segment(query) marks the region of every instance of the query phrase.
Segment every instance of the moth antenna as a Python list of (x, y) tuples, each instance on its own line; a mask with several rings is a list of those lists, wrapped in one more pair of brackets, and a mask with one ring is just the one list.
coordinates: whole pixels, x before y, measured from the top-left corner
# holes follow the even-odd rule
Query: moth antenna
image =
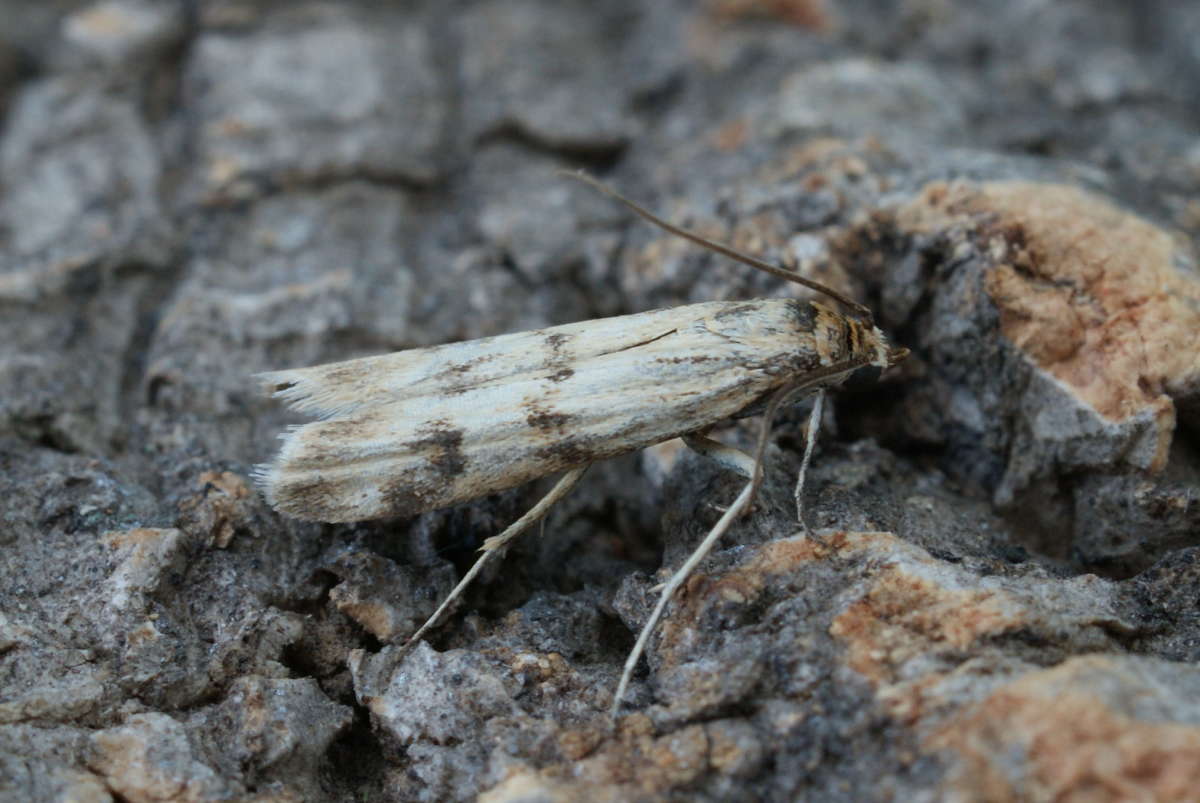
[(866, 321), (873, 321), (872, 313), (869, 308), (822, 284), (779, 266), (769, 263), (724, 244), (679, 227), (654, 214), (583, 171), (560, 170), (559, 173), (581, 181), (622, 204), (644, 219), (670, 233), (746, 265), (785, 280), (799, 284), (826, 295), (849, 308)]

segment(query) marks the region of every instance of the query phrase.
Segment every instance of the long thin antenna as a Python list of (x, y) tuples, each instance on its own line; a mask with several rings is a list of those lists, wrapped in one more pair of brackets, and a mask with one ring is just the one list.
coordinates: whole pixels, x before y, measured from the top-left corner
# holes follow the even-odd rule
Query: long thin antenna
[(772, 275), (804, 286), (829, 296), (852, 310), (866, 321), (873, 321), (871, 309), (820, 283), (802, 276), (794, 272), (744, 253), (730, 246), (714, 241), (670, 223), (623, 196), (608, 186), (581, 170), (574, 171), (560, 170), (561, 174), (569, 176), (588, 184), (597, 190), (619, 202), (641, 217), (668, 232), (697, 244), (705, 248)]

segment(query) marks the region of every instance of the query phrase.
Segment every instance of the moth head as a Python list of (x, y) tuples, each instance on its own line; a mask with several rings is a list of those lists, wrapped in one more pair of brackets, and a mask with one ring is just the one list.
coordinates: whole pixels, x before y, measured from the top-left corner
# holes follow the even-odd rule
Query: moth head
[(894, 366), (908, 357), (910, 353), (910, 349), (900, 346), (891, 346), (883, 332), (877, 326), (873, 326), (867, 339), (873, 351), (872, 359), (869, 364), (884, 369)]
[(910, 354), (908, 348), (892, 346), (883, 332), (876, 326), (869, 322), (848, 318), (844, 322), (849, 357), (864, 360), (865, 364), (882, 370), (897, 364)]
[(857, 346), (851, 356), (863, 361), (857, 369), (853, 371), (846, 381), (847, 387), (864, 389), (873, 385), (880, 379), (882, 372), (906, 358), (910, 353), (907, 348), (891, 346), (883, 333), (876, 327), (852, 321), (852, 328), (857, 326), (857, 331), (850, 337)]

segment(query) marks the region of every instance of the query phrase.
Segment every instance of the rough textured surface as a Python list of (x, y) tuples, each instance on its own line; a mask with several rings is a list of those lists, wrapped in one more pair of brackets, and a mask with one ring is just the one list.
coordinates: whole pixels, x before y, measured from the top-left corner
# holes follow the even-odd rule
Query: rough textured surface
[[(1199, 8), (1189, 3), (784, 0), (332, 2), (6, 2), (0, 66), (0, 798), (35, 801), (382, 800), (1188, 800), (1200, 781), (1200, 283)], [(717, 519), (741, 481), (672, 443), (598, 465), (546, 523), (485, 573), (442, 628), (406, 655), (399, 647), (468, 566), (477, 546), (530, 506), (545, 483), (417, 518), (336, 526), (303, 524), (273, 514), (247, 478), (292, 419), (258, 392), (252, 373), (679, 304), (790, 293), (790, 289), (650, 229), (554, 169), (584, 165), (687, 226), (800, 269), (869, 303), (891, 338), (915, 354), (878, 383), (865, 376), (831, 399), (805, 500), (820, 541), (798, 532), (790, 490), (803, 446), (803, 404), (776, 422), (762, 497), (669, 606), (614, 730), (604, 717), (623, 660), (661, 582)], [(758, 431), (752, 418), (714, 433), (747, 446)]]

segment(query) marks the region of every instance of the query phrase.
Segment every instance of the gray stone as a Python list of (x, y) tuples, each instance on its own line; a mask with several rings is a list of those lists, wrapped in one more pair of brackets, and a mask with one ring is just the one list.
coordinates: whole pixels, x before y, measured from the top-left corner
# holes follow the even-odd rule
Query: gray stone
[[(0, 798), (27, 800), (960, 800), (1094, 797), (1187, 800), (1200, 785), (1198, 512), (1200, 405), (1200, 153), (1193, 110), (1200, 69), (1196, 4), (771, 3), (490, 0), (467, 3), (100, 2), (7, 3), (0, 45), (0, 669)], [(598, 465), (544, 523), (494, 561), (425, 641), (404, 644), (490, 537), (532, 505), (550, 480), (412, 519), (323, 526), (280, 518), (258, 494), (251, 476), (295, 417), (261, 394), (253, 373), (686, 303), (803, 292), (662, 234), (556, 170), (583, 165), (674, 221), (828, 283), (870, 305), (881, 327), (914, 355), (881, 378), (856, 376), (829, 398), (805, 493), (806, 534), (791, 499), (809, 401), (787, 407), (773, 424), (760, 496), (667, 606), (614, 728), (606, 716), (622, 663), (663, 582), (712, 526), (744, 481), (671, 443)], [(713, 437), (752, 449), (761, 423), (753, 416), (714, 427)]]

